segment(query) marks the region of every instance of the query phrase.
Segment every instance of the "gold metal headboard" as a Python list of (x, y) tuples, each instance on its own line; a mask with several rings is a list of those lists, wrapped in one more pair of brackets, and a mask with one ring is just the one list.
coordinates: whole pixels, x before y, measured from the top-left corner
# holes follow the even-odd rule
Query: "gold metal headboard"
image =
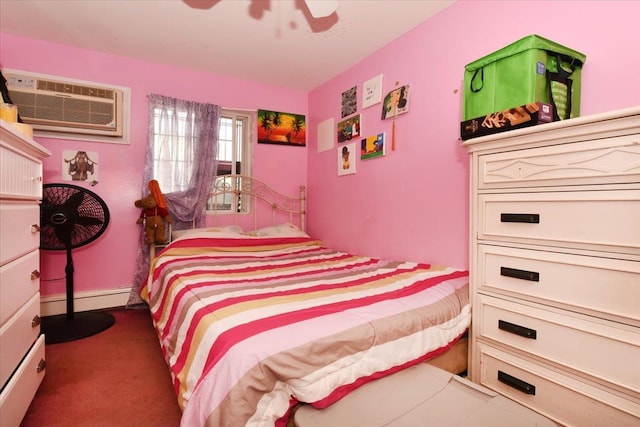
[(217, 177), (210, 199), (214, 202), (207, 209), (216, 213), (230, 213), (229, 209), (222, 210), (216, 200), (225, 200), (227, 196), (231, 196), (231, 203), (229, 207), (232, 214), (239, 214), (243, 212), (238, 208), (247, 202), (254, 217), (254, 225), (257, 229), (260, 205), (265, 204), (271, 207), (272, 222), (275, 226), (278, 212), (288, 214), (289, 222), (298, 225), (302, 230), (306, 230), (306, 188), (302, 184), (299, 188), (300, 192), (297, 196), (288, 196), (278, 192), (258, 179), (243, 175), (226, 175)]

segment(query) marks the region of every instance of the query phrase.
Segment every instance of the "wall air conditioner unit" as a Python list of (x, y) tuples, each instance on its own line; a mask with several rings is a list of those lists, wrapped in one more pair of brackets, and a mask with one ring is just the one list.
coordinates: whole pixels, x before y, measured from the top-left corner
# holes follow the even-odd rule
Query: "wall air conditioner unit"
[(123, 117), (123, 90), (91, 83), (79, 82), (58, 77), (41, 76), (9, 71), (3, 74), (7, 81), (7, 86), (11, 100), (18, 108), (18, 112), (23, 122), (32, 125), (35, 131), (63, 132), (68, 134), (97, 135), (116, 137), (122, 137), (124, 124)]

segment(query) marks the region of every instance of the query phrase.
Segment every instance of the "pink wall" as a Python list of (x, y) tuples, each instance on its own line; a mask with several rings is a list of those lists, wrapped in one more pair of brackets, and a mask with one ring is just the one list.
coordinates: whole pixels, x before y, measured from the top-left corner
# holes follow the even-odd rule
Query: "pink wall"
[[(383, 158), (357, 162), (357, 174), (337, 177), (337, 150), (317, 153), (317, 133), (309, 132), (309, 232), (322, 238), (327, 245), (351, 252), (397, 259), (405, 259), (468, 267), (468, 158), (459, 141), (463, 69), (465, 65), (529, 34), (538, 34), (586, 54), (587, 60), (582, 75), (582, 116), (640, 104), (640, 57), (638, 53), (640, 2), (575, 1), (563, 2), (517, 1), (506, 6), (504, 1), (459, 1), (347, 71), (309, 93), (309, 127), (313, 130), (319, 122), (332, 117), (339, 122), (341, 93), (356, 85), (361, 92), (362, 82), (383, 73), (383, 95), (396, 87), (396, 83), (411, 85), (410, 111), (396, 120), (396, 149)], [(381, 104), (361, 111), (363, 136), (385, 132), (390, 136), (391, 121), (380, 121)]]
[[(307, 114), (307, 93), (207, 74), (190, 70), (58, 45), (17, 37), (3, 33), (0, 38), (0, 67), (68, 77), (83, 80), (130, 87), (132, 91), (131, 141), (129, 145), (35, 138), (52, 151), (53, 156), (45, 161), (45, 183), (60, 182), (62, 149), (96, 151), (100, 160), (99, 184), (89, 188), (103, 198), (110, 208), (111, 222), (106, 233), (96, 241), (73, 251), (75, 274), (75, 290), (82, 291), (130, 287), (133, 279), (139, 225), (135, 223), (140, 211), (132, 203), (141, 196), (142, 172), (147, 136), (147, 94), (154, 93), (195, 101), (215, 103), (227, 108), (250, 109), (266, 109)], [(253, 168), (256, 177), (269, 179), (282, 192), (296, 192), (300, 184), (306, 184), (307, 148), (259, 144), (253, 144)], [(64, 252), (43, 251), (41, 294), (46, 295), (64, 293), (64, 269), (66, 260)]]
[[(327, 245), (352, 252), (383, 257), (431, 262), (463, 267), (468, 267), (468, 158), (458, 140), (463, 66), (528, 34), (536, 33), (587, 54), (582, 83), (582, 115), (591, 114), (640, 104), (640, 60), (634, 44), (640, 37), (636, 19), (640, 14), (640, 2), (555, 2), (519, 1), (506, 8), (503, 1), (460, 1), (309, 94), (178, 68), (0, 34), (0, 67), (132, 87), (132, 140), (130, 146), (61, 140), (38, 140), (55, 154), (45, 162), (45, 182), (60, 181), (62, 149), (97, 151), (101, 157), (100, 184), (90, 188), (104, 198), (111, 210), (113, 220), (106, 234), (92, 244), (74, 251), (77, 290), (111, 289), (131, 286), (139, 225), (134, 224), (139, 212), (132, 204), (140, 195), (141, 173), (146, 142), (146, 94), (153, 93), (218, 104), (231, 108), (253, 109), (262, 108), (307, 114), (308, 149), (254, 144), (254, 172), (284, 192), (296, 192), (299, 185), (307, 183), (309, 191), (308, 228), (311, 234), (324, 240)], [(356, 175), (337, 177), (336, 150), (316, 153), (316, 124), (330, 117), (340, 118), (340, 94), (382, 72), (384, 94), (398, 83), (412, 85), (410, 111), (396, 120), (397, 149), (384, 158), (358, 162)], [(364, 135), (385, 132), (390, 136), (391, 121), (381, 121), (379, 105), (362, 111)], [(43, 280), (64, 277), (64, 255), (48, 251), (43, 258)], [(64, 293), (64, 280), (42, 283), (43, 295)]]

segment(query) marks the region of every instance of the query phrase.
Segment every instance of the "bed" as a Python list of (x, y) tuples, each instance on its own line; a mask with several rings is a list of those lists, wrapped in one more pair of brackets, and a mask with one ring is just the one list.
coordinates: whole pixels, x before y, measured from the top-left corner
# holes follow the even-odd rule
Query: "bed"
[(304, 188), (296, 199), (301, 203), (296, 208), (274, 201), (251, 178), (230, 177), (232, 185), (216, 186), (216, 191), (229, 191), (237, 197), (251, 198), (255, 212), (258, 200), (267, 195), (269, 209), (278, 210), (284, 205), (289, 215), (303, 216), (297, 224), (290, 222), (278, 223), (247, 231), (236, 223), (182, 232), (152, 260), (149, 276), (141, 295), (149, 305), (153, 321), (183, 414), (181, 426), (285, 426), (297, 404), (305, 403), (320, 408), (328, 406), (361, 385), (424, 361), (445, 359), (451, 349), (458, 349), (456, 357), (460, 358), (460, 344), (470, 324), (470, 304), (468, 294), (468, 273), (454, 268), (411, 262), (385, 260), (350, 254), (324, 246), (322, 242), (309, 236), (304, 229)]

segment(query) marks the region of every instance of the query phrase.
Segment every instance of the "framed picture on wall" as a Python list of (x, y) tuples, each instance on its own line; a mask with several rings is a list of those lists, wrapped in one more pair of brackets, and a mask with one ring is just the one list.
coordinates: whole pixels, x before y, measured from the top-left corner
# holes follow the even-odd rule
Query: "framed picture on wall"
[(349, 116), (353, 114), (357, 111), (357, 86), (355, 86), (342, 93), (341, 108), (341, 117), (343, 118)]
[(403, 85), (389, 92), (384, 99), (381, 118), (384, 119), (389, 119), (394, 118), (401, 114), (407, 113), (409, 109), (410, 85)]
[(375, 158), (384, 156), (386, 154), (385, 145), (385, 133), (381, 133), (376, 135), (370, 136), (361, 140), (361, 154), (360, 158), (363, 160)]
[(258, 110), (257, 120), (258, 118), (257, 129), (258, 143), (298, 146), (302, 147), (306, 146), (306, 121), (304, 115), (264, 110)]
[(349, 141), (349, 140), (358, 138), (360, 136), (361, 128), (361, 115), (359, 114), (344, 120), (338, 123), (337, 128), (337, 139), (339, 143)]
[(329, 118), (318, 124), (317, 129), (317, 151), (321, 152), (329, 150), (334, 146), (334, 118)]
[(381, 74), (363, 83), (362, 108), (364, 109), (377, 104), (381, 102), (382, 98), (382, 74)]
[(62, 181), (81, 181), (94, 183), (98, 181), (98, 153), (93, 151), (63, 150), (62, 155)]
[(356, 173), (356, 158), (357, 154), (356, 147), (356, 142), (352, 143), (344, 144), (337, 147), (338, 173), (339, 176)]

